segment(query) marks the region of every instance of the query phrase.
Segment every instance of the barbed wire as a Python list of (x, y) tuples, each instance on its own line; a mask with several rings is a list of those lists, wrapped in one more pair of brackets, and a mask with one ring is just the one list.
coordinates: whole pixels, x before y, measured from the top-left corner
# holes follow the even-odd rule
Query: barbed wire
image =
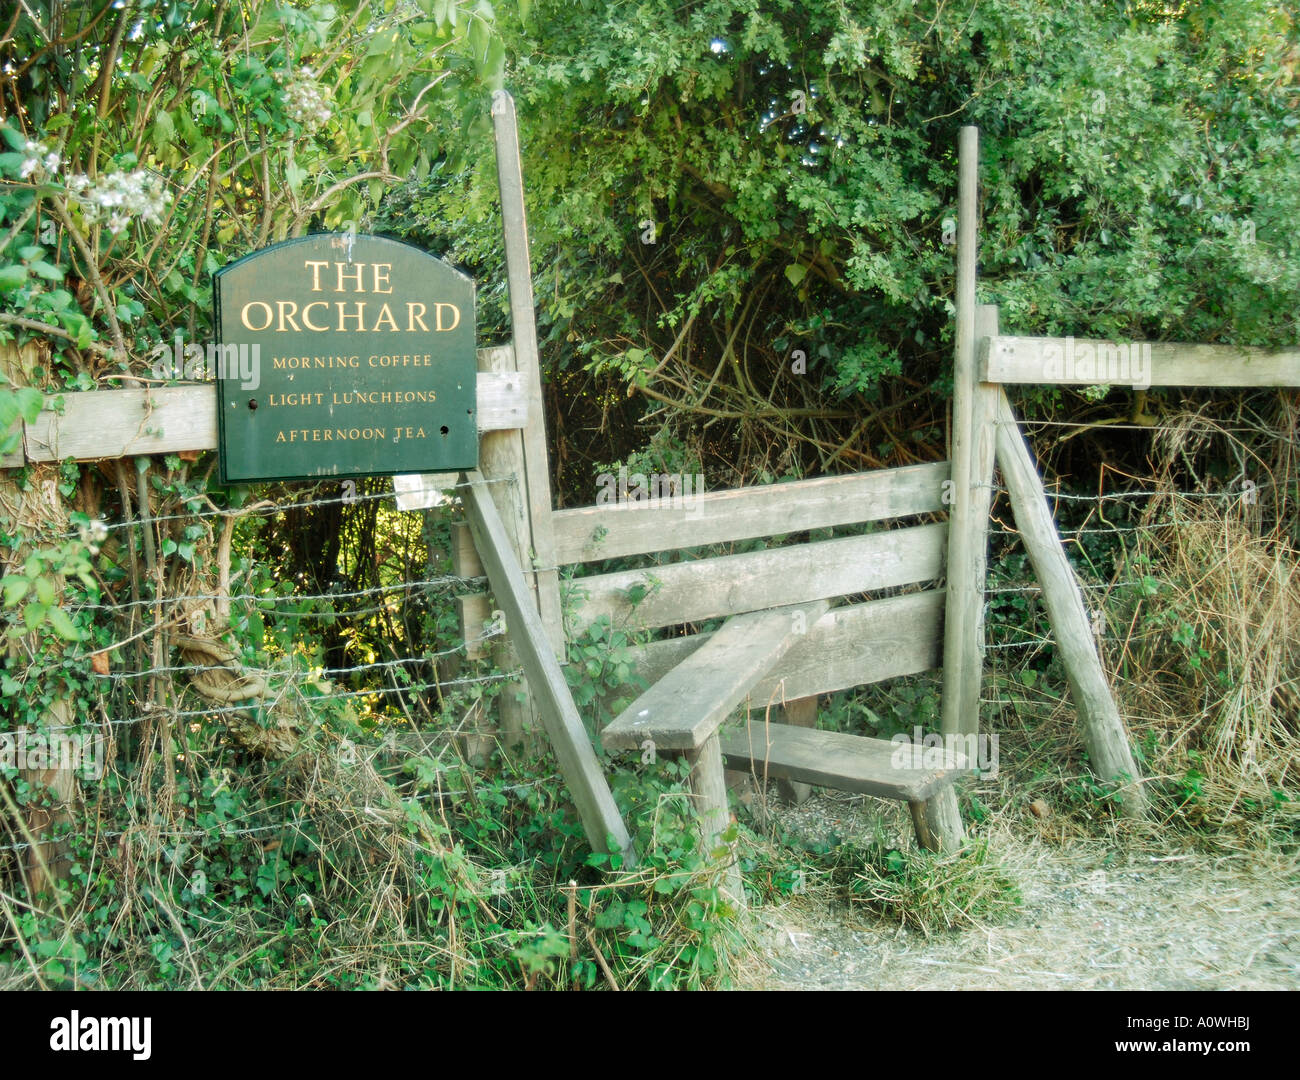
[[(68, 610), (120, 611), (140, 607), (172, 606), (198, 601), (252, 602), (257, 604), (278, 603), (290, 604), (328, 600), (350, 599), (423, 589), (443, 588), (455, 585), (486, 587), (486, 578), (482, 576), (466, 576), (450, 574), (387, 585), (376, 585), (365, 589), (318, 593), (261, 594), (253, 593), (222, 594), (218, 593), (197, 593), (108, 603), (86, 602), (68, 606)], [(361, 613), (350, 609), (343, 612), (328, 613), (340, 616)], [(289, 616), (317, 614), (290, 612)]]
[[(300, 827), (312, 819), (302, 817), (285, 822), (235, 829), (226, 829), (219, 826), (192, 829), (152, 831), (140, 828), (125, 830), (108, 830), (95, 833), (95, 839), (112, 839), (144, 833), (160, 838), (177, 839), (206, 839), (215, 831), (222, 838), (258, 835), (279, 830), (291, 829), (301, 831)], [(554, 782), (563, 782), (563, 776), (557, 773), (550, 776), (516, 784), (478, 787), (459, 791), (454, 789), (423, 794), (394, 795), (401, 803), (443, 801), (448, 797), (463, 794), (484, 795), (502, 791), (514, 794)], [(13, 851), (26, 850), (32, 846), (31, 841), (0, 845), (0, 851)], [(459, 771), (459, 766), (452, 765), (432, 770), (431, 775), (451, 774)], [(46, 843), (67, 838), (42, 836), (36, 843)], [(414, 838), (408, 838), (413, 843), (419, 844)], [(372, 808), (368, 804), (362, 812)]]
[[(277, 697), (252, 699), (240, 704), (212, 706), (201, 709), (182, 710), (163, 706), (145, 710), (144, 714), (122, 718), (105, 718), (74, 724), (41, 726), (40, 732), (73, 731), (92, 734), (95, 728), (123, 726), (139, 724), (155, 715), (165, 714), (168, 718), (189, 719), (243, 712), (253, 709), (273, 709), (282, 704), (285, 695), (283, 691)], [(492, 672), (477, 676), (458, 677), (400, 686), (378, 686), (362, 690), (346, 691), (334, 691), (316, 696), (301, 695), (302, 700), (312, 703), (325, 703), (334, 700), (420, 692), (518, 679), (523, 673), (522, 668), (504, 672)]]
[[(189, 521), (213, 518), (239, 518), (255, 516), (269, 516), (296, 510), (335, 505), (349, 505), (377, 501), (397, 501), (398, 493), (392, 490), (380, 492), (357, 493), (328, 498), (314, 498), (284, 502), (251, 503), (248, 507), (188, 510), (183, 513), (149, 516), (144, 519), (134, 518), (128, 521), (102, 522), (103, 527), (111, 531), (184, 520)], [(514, 475), (485, 478), (480, 482), (490, 486), (500, 484), (514, 485), (518, 482)], [(472, 485), (457, 483), (438, 488), (439, 492), (468, 490)], [(63, 539), (71, 539), (82, 535), (78, 527), (57, 536)], [(208, 498), (203, 494), (196, 494), (182, 499), (188, 502), (203, 502)], [(345, 480), (328, 479), (314, 482), (343, 484)]]

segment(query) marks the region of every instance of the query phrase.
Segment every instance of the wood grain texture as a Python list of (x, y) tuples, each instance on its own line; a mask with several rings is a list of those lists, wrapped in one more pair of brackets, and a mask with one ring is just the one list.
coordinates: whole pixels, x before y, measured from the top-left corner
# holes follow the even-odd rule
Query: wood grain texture
[(764, 722), (760, 718), (735, 730), (724, 728), (720, 736), (723, 759), (728, 768), (752, 770), (757, 777), (799, 780), (819, 786), (892, 799), (923, 802), (951, 783), (967, 768), (964, 757), (956, 753), (947, 754), (947, 767), (921, 768), (895, 764), (896, 746), (884, 740)]
[[(943, 728), (957, 730), (966, 723), (971, 701), (969, 689), (979, 665), (975, 629), (983, 603), (983, 576), (977, 576), (978, 562), (975, 553), (985, 539), (987, 523), (978, 520), (972, 494), (975, 481), (979, 406), (977, 363), (976, 276), (978, 252), (978, 129), (968, 125), (960, 128), (958, 153), (958, 205), (955, 300), (956, 326), (953, 369), (953, 392), (949, 452), (951, 475), (947, 569), (947, 611), (945, 624)], [(974, 694), (976, 724), (978, 719), (978, 691)]]
[[(940, 665), (944, 591), (929, 591), (834, 608), (808, 628), (806, 638), (796, 641), (750, 692), (751, 708), (765, 709), (768, 702), (778, 703), (931, 670)], [(652, 684), (708, 641), (712, 634), (699, 634), (668, 639), (629, 649), (636, 672)]]
[(584, 562), (798, 532), (854, 523), (877, 521), (944, 510), (943, 485), (949, 477), (948, 463), (940, 462), (847, 475), (691, 495), (680, 507), (664, 502), (611, 504), (556, 511), (553, 516), (557, 559), (560, 564)]
[[(965, 490), (953, 486), (954, 503), (950, 523), (943, 664), (942, 731), (957, 733), (978, 732), (984, 648), (984, 617), (989, 523), (996, 442), (997, 386), (973, 381), (966, 389), (965, 399), (969, 406), (971, 443)], [(981, 305), (976, 311), (975, 337), (981, 339), (998, 333), (998, 312), (995, 305)], [(973, 379), (973, 369), (966, 373)]]
[(522, 428), (524, 469), (520, 474), (529, 527), (529, 545), (534, 562), (523, 564), (531, 570), (536, 567), (534, 585), (542, 619), (555, 656), (563, 661), (566, 649), (552, 519), (553, 509), (532, 278), (515, 102), (506, 90), (493, 91), (491, 112), (502, 218), (515, 369), (523, 382), (531, 422)]
[[(63, 412), (54, 411), (52, 398), (34, 422), (25, 426), (23, 452), (26, 462), (99, 459), (211, 449), (217, 448), (216, 384), (207, 383), (148, 389), (106, 390), (62, 394)], [(518, 374), (480, 373), (478, 423), (480, 432), (514, 428), (526, 421), (527, 399)], [(15, 454), (0, 464), (9, 468), (17, 462)]]
[(821, 600), (812, 603), (748, 613), (733, 617), (703, 645), (656, 682), (602, 731), (600, 740), (609, 749), (638, 749), (647, 738), (659, 749), (686, 750), (699, 748), (769, 669), (827, 610), (830, 602)]
[(492, 619), (492, 609), (487, 595), (479, 593), (462, 595), (455, 598), (460, 635), (465, 644), (465, 658), (473, 660), (487, 656), (491, 648), (491, 641), (484, 638), (484, 626)]
[(914, 801), (909, 803), (918, 844), (926, 850), (946, 854), (954, 852), (960, 848), (964, 840), (964, 830), (954, 786), (947, 786), (937, 791), (925, 802)]
[(1300, 349), (1274, 351), (1258, 348), (1211, 344), (1119, 342), (1085, 339), (1001, 335), (991, 338), (981, 357), (982, 378), (987, 382), (1080, 385), (1110, 385), (1200, 387), (1300, 387)]
[(533, 601), (498, 512), (481, 474), (476, 471), (463, 475), (465, 508), (476, 546), (498, 603), (505, 612), (509, 629), (567, 785), (573, 797), (588, 840), (595, 850), (623, 853), (626, 866), (636, 862), (629, 834), (616, 806)]
[(701, 830), (701, 848), (706, 856), (715, 856), (725, 860), (722, 888), (737, 906), (745, 906), (745, 897), (740, 869), (733, 849), (719, 850), (724, 847), (720, 836), (730, 825), (730, 813), (718, 734), (714, 731), (698, 749), (686, 752), (684, 756), (690, 767), (689, 782), (694, 797)]
[[(573, 585), (585, 598), (574, 618), (581, 627), (605, 615), (614, 627), (649, 628), (697, 621), (775, 606), (782, 606), (932, 580), (942, 573), (947, 525), (939, 523), (729, 556), (669, 564), (648, 570), (627, 571), (576, 579)], [(634, 603), (635, 594), (645, 594)]]
[(1072, 697), (1079, 713), (1092, 769), (1104, 779), (1129, 778), (1121, 789), (1123, 813), (1136, 817), (1145, 814), (1146, 801), (1126, 732), (1098, 654), (1078, 582), (1066, 556), (1050, 513), (1039, 472), (1004, 391), (999, 389), (998, 430), (998, 459), (1010, 497), (1016, 522), (1039, 583), (1051, 625), (1066, 672)]

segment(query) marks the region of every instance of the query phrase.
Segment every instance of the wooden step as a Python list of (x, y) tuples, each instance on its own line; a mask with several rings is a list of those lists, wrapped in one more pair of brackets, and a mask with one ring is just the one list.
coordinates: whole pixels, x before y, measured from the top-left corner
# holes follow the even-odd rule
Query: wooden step
[[(761, 777), (782, 778), (830, 788), (915, 803), (927, 801), (969, 769), (964, 755), (936, 748), (919, 751), (932, 756), (942, 754), (943, 767), (912, 767), (910, 760), (902, 768), (894, 763), (900, 746), (885, 740), (765, 722), (758, 718), (739, 730), (722, 732), (720, 738), (725, 767), (751, 771)], [(910, 758), (911, 747), (903, 746), (903, 754)]]
[(601, 733), (601, 742), (609, 749), (637, 749), (649, 738), (659, 750), (695, 750), (702, 746), (723, 721), (779, 659), (829, 609), (829, 600), (745, 613), (729, 619), (720, 630), (637, 699)]

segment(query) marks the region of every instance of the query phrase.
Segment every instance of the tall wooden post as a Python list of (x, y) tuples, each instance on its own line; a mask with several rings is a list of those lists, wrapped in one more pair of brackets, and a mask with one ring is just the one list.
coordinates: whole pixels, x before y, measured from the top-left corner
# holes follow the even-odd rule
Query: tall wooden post
[(492, 102), (497, 167), (504, 232), (515, 368), (525, 380), (528, 398), (528, 420), (523, 432), (523, 466), (519, 474), (526, 514), (528, 558), (521, 561), (556, 658), (566, 660), (565, 638), (559, 591), (555, 543), (551, 520), (552, 506), (540, 367), (517, 126), (514, 102), (508, 91), (494, 91)]
[(976, 275), (977, 271), (978, 165), (978, 129), (967, 125), (960, 130), (956, 298), (956, 332), (950, 458), (948, 566), (943, 667), (942, 729), (945, 734), (978, 732), (980, 681), (982, 669), (982, 632), (988, 509), (987, 497), (981, 498), (980, 436), (988, 426), (987, 401), (981, 401), (977, 378)]

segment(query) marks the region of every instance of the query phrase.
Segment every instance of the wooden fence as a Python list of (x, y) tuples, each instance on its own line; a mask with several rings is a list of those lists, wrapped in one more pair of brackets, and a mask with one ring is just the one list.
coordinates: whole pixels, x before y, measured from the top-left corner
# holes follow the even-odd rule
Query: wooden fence
[[(514, 337), (512, 345), (478, 353), (479, 469), (465, 476), (434, 476), (403, 484), (402, 509), (434, 504), (449, 485), (459, 484), (469, 519), (452, 552), (456, 574), (489, 576), (495, 596), (463, 596), (459, 602), (464, 639), (476, 638), (499, 604), (508, 619), (501, 662), (524, 666), (523, 703), (503, 693), (502, 737), (516, 741), (535, 716), (547, 727), (593, 846), (636, 857), (561, 674), (567, 650), (558, 571), (566, 565), (898, 518), (926, 519), (899, 528), (761, 552), (658, 566), (658, 589), (635, 605), (627, 597), (646, 572), (621, 571), (582, 578), (586, 599), (576, 626), (606, 615), (633, 629), (671, 626), (947, 579), (907, 595), (822, 610), (800, 641), (783, 644), (744, 692), (768, 701), (779, 689), (790, 703), (844, 687), (943, 666), (943, 731), (958, 734), (978, 733), (989, 512), (995, 466), (1001, 472), (1055, 632), (1093, 768), (1102, 778), (1123, 780), (1125, 810), (1140, 815), (1144, 802), (1136, 764), (1094, 641), (1082, 596), (1054, 525), (1040, 475), (1002, 384), (1122, 384), (1137, 386), (1300, 386), (1300, 352), (1162, 343), (1119, 343), (1006, 335), (995, 306), (977, 304), (978, 137), (973, 127), (961, 130), (953, 417), (950, 461), (769, 487), (709, 492), (690, 505), (637, 512), (613, 505), (553, 511), (514, 106), (508, 95), (497, 94), (493, 106)], [(0, 466), (208, 450), (218, 445), (214, 386), (187, 385), (64, 394), (50, 401)], [(663, 677), (709, 641), (696, 633), (639, 646), (635, 657), (652, 680)]]

